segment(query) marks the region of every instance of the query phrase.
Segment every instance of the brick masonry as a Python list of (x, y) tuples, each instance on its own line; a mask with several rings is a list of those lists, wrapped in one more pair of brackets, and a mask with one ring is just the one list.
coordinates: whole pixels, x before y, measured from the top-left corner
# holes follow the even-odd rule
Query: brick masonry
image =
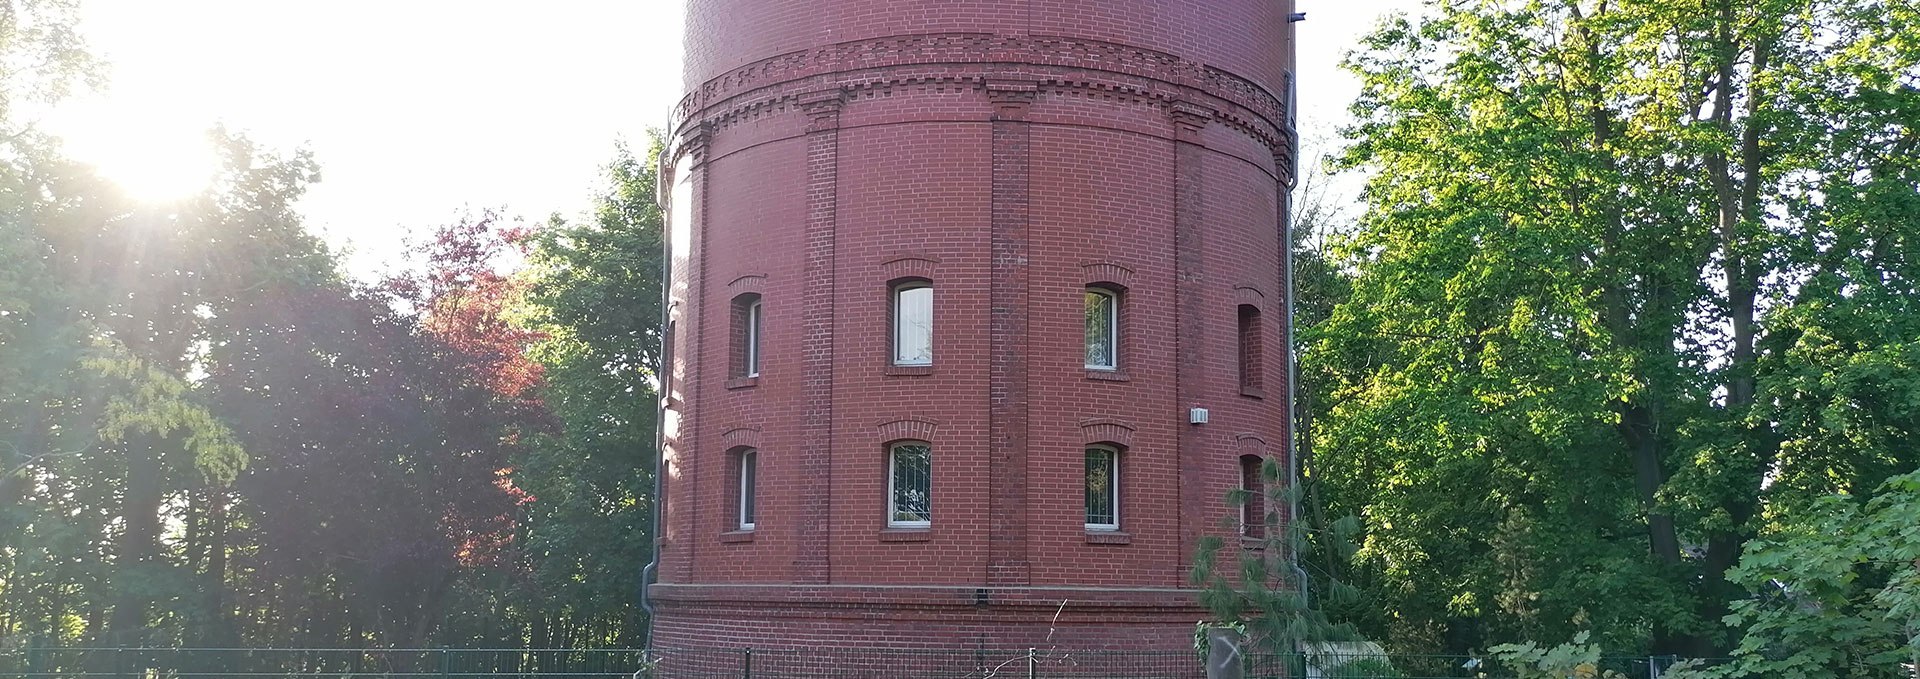
[[(806, 647), (1184, 649), (1202, 615), (1186, 579), (1199, 535), (1234, 532), (1227, 493), (1240, 482), (1240, 455), (1286, 456), (1285, 208), (1292, 170), (1290, 1), (1262, 0), (693, 0), (688, 6), (687, 96), (678, 111), (668, 170), (672, 303), (664, 518), (653, 642), (659, 648)], [(886, 528), (886, 444), (904, 438), (932, 444), (932, 523), (925, 531)], [(930, 280), (935, 290), (932, 367), (891, 366), (890, 282)], [(1120, 448), (1119, 531), (1084, 528), (1083, 449), (1095, 442)], [(1121, 293), (1119, 370), (1084, 368), (1082, 293), (1092, 285)], [(741, 376), (740, 295), (759, 295), (763, 319), (758, 377)], [(738, 450), (757, 449), (756, 527), (738, 531)], [(1257, 306), (1260, 380), (1242, 389), (1240, 306)], [(1208, 424), (1187, 425), (1188, 407), (1209, 408)]]

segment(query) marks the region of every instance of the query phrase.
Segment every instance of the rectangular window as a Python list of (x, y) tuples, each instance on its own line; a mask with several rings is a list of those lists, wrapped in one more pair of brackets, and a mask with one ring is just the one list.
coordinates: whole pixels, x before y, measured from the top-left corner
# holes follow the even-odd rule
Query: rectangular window
[(891, 446), (889, 453), (889, 509), (888, 526), (893, 527), (926, 527), (930, 525), (930, 488), (931, 464), (930, 445), (923, 443), (900, 443)]
[(738, 526), (740, 530), (752, 530), (756, 527), (755, 514), (757, 474), (757, 451), (753, 449), (745, 449), (739, 455), (739, 485)]
[(1089, 287), (1085, 292), (1084, 303), (1085, 327), (1085, 368), (1093, 370), (1116, 370), (1119, 339), (1118, 314), (1118, 296), (1111, 291)]
[(1089, 530), (1118, 530), (1118, 453), (1114, 449), (1102, 447), (1090, 447), (1085, 450), (1085, 527)]
[(1244, 495), (1241, 510), (1240, 522), (1242, 536), (1257, 538), (1264, 537), (1266, 499), (1262, 471), (1264, 460), (1258, 455), (1244, 455), (1239, 458), (1241, 479), (1240, 488)]
[(730, 335), (729, 378), (754, 378), (759, 376), (763, 327), (762, 317), (763, 311), (761, 294), (756, 293), (744, 293), (733, 298), (730, 307), (731, 322)]
[(1261, 332), (1260, 313), (1258, 307), (1244, 304), (1238, 306), (1238, 362), (1240, 386), (1244, 390), (1261, 390), (1263, 379), (1263, 363), (1262, 359), (1263, 347)]
[(746, 311), (745, 368), (747, 377), (758, 377), (760, 370), (760, 355), (762, 308), (761, 301), (757, 297), (748, 304)]
[(933, 287), (923, 282), (896, 285), (893, 294), (893, 364), (901, 366), (931, 366), (933, 330)]

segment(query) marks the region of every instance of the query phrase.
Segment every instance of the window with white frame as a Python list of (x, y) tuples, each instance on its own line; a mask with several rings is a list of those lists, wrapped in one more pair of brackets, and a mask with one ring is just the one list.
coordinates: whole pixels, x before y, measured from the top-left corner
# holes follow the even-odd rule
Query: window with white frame
[(922, 442), (899, 442), (889, 446), (888, 507), (888, 526), (907, 528), (929, 527), (931, 521), (930, 502), (931, 478), (931, 449), (929, 444)]
[(1090, 530), (1119, 530), (1119, 450), (1106, 446), (1090, 446), (1085, 449), (1085, 529)]
[(899, 366), (930, 366), (932, 362), (934, 289), (929, 281), (913, 280), (894, 285), (892, 293), (892, 340), (893, 349), (892, 364)]
[(761, 295), (757, 293), (745, 293), (735, 297), (732, 304), (732, 337), (730, 377), (739, 378), (759, 377), (762, 352), (763, 320), (763, 308)]
[(746, 308), (746, 353), (745, 357), (746, 371), (746, 377), (757, 377), (760, 372), (761, 346), (762, 336), (762, 304), (757, 295)]
[(1101, 287), (1087, 287), (1084, 297), (1085, 346), (1085, 367), (1090, 370), (1117, 370), (1120, 339), (1119, 308), (1121, 298), (1116, 291)]
[(737, 529), (742, 530), (753, 530), (756, 526), (757, 449), (743, 448), (737, 454)]

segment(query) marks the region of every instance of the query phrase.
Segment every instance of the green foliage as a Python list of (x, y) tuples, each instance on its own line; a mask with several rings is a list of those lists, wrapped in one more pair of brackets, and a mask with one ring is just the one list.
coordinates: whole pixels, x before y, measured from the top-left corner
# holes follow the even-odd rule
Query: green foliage
[(1920, 660), (1920, 472), (1891, 478), (1872, 497), (1826, 496), (1781, 522), (1753, 544), (1730, 578), (1748, 588), (1753, 596), (1735, 602), (1726, 622), (1742, 630), (1735, 668), (1745, 676), (1907, 677), (1902, 666)]
[(1352, 617), (1396, 650), (1462, 652), (1504, 639), (1565, 638), (1586, 629), (1606, 648), (1708, 655), (1726, 648), (1719, 621), (1740, 591), (1725, 578), (1751, 538), (1826, 492), (1867, 489), (1920, 463), (1914, 395), (1920, 364), (1914, 241), (1920, 240), (1920, 48), (1902, 25), (1914, 15), (1912, 3), (1847, 0), (1523, 2), (1435, 3), (1426, 19), (1385, 22), (1347, 62), (1364, 82), (1344, 166), (1371, 170), (1360, 227), (1335, 241), (1334, 258), (1351, 279), (1326, 321), (1302, 330), (1303, 382), (1326, 379), (1314, 407), (1314, 469), (1329, 515), (1360, 515), (1367, 529), (1350, 578), (1380, 615)]

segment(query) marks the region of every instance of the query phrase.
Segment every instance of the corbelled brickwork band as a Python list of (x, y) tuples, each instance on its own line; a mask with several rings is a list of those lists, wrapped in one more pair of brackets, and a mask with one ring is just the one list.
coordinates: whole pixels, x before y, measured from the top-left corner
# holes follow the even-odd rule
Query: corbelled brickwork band
[(1242, 454), (1285, 459), (1288, 417), (1285, 393), (1286, 194), (1292, 179), (1290, 2), (1247, 0), (689, 0), (688, 82), (664, 160), (671, 260), (663, 513), (652, 641), (657, 648), (794, 648), (824, 644), (908, 648), (1186, 649), (1201, 610), (1187, 576), (1203, 534), (1231, 534)]

